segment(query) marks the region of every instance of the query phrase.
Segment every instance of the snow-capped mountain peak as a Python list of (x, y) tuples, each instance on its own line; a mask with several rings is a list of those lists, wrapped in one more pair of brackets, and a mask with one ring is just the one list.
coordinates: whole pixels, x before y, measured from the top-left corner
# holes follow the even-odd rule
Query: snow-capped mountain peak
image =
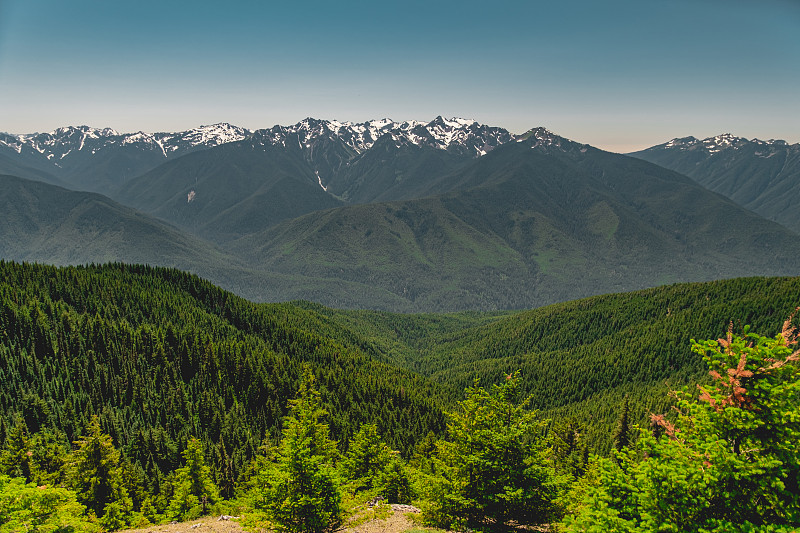
[(217, 146), (246, 139), (253, 133), (249, 130), (227, 123), (219, 123), (210, 125), (204, 125), (190, 130), (174, 133), (158, 133), (153, 136), (164, 148), (166, 152), (174, 152), (187, 147), (195, 148), (199, 147), (204, 148)]
[(662, 145), (664, 149), (674, 148), (681, 149), (688, 149), (689, 147), (697, 145), (700, 141), (700, 140), (692, 136), (681, 138), (675, 138), (666, 143)]
[(702, 141), (704, 148), (710, 153), (715, 153), (728, 148), (738, 148), (740, 144), (749, 142), (746, 139), (737, 137), (729, 133), (724, 133), (713, 137), (707, 138)]
[(555, 134), (543, 127), (536, 127), (521, 135), (516, 138), (517, 142), (524, 143), (531, 148), (540, 150), (559, 149), (563, 151), (578, 149), (582, 152), (586, 151), (588, 145), (580, 144)]
[(114, 149), (144, 151), (151, 157), (170, 159), (198, 150), (250, 139), (257, 144), (297, 148), (310, 153), (321, 142), (335, 142), (352, 155), (341, 154), (342, 161), (366, 152), (380, 139), (387, 135), (396, 146), (412, 146), (434, 148), (474, 157), (480, 157), (502, 144), (515, 140), (516, 136), (502, 128), (483, 125), (472, 119), (437, 117), (429, 122), (411, 120), (399, 122), (388, 118), (376, 119), (358, 123), (346, 121), (306, 118), (295, 124), (253, 131), (227, 123), (204, 125), (186, 131), (150, 133), (142, 131), (131, 133), (120, 133), (110, 128), (94, 128), (87, 126), (71, 126), (59, 128), (51, 132), (19, 135), (0, 134), (0, 147), (7, 147), (19, 154), (27, 154), (35, 159), (43, 157), (61, 168), (79, 160), (89, 165), (88, 157)]
[(0, 145), (8, 146), (17, 152), (30, 151), (45, 155), (49, 159), (61, 160), (87, 151), (93, 154), (110, 147), (129, 146), (160, 152), (164, 158), (198, 149), (216, 146), (244, 139), (251, 135), (251, 131), (226, 123), (220, 123), (175, 133), (149, 133), (141, 131), (133, 133), (120, 133), (110, 128), (93, 128), (85, 125), (61, 127), (51, 132), (15, 135), (8, 134), (0, 137)]
[[(716, 136), (703, 139), (698, 139), (692, 136), (681, 138), (675, 138), (659, 147), (663, 149), (675, 149), (683, 151), (699, 151), (710, 156), (714, 154), (728, 150), (738, 150), (746, 146), (756, 145), (764, 149), (771, 151), (784, 147), (789, 146), (786, 141), (773, 139), (765, 141), (755, 138), (751, 140), (742, 137), (738, 137), (730, 133), (724, 133)], [(761, 155), (767, 152), (760, 152), (755, 155)]]
[(458, 129), (467, 126), (467, 127), (477, 123), (472, 119), (466, 119), (455, 117), (448, 119), (445, 118), (440, 115), (435, 118), (434, 120), (429, 123), (429, 126), (437, 126), (455, 129)]
[[(397, 145), (409, 145), (424, 146), (467, 153), (477, 157), (504, 143), (514, 139), (514, 135), (504, 129), (482, 125), (473, 120), (456, 118), (446, 119), (440, 116), (430, 122), (412, 121), (397, 122), (386, 118), (357, 123), (344, 121), (307, 118), (291, 126), (275, 126), (268, 130), (259, 130), (256, 135), (262, 143), (287, 146), (287, 142), (296, 142), (304, 149), (308, 149), (322, 138), (338, 139), (357, 154), (367, 151), (384, 135), (390, 135)], [(289, 141), (289, 137), (296, 137), (297, 141)]]

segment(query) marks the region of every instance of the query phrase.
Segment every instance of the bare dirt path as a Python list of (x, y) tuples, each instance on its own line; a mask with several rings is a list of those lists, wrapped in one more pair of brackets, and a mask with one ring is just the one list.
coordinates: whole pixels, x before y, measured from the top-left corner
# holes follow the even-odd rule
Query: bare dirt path
[(241, 533), (244, 531), (236, 520), (219, 520), (219, 517), (205, 517), (200, 519), (188, 522), (183, 522), (175, 524), (149, 526), (145, 528), (120, 531), (119, 533), (220, 533)]
[(393, 513), (386, 519), (375, 519), (354, 527), (344, 530), (349, 533), (401, 533), (413, 528), (413, 524), (408, 515), (409, 512), (419, 512), (419, 510), (409, 506), (391, 504)]
[[(204, 518), (189, 522), (184, 522), (175, 524), (150, 526), (146, 528), (126, 530), (117, 533), (243, 533), (244, 531), (237, 520), (221, 520), (217, 517), (204, 517)], [(337, 533), (402, 533), (413, 528), (413, 523), (407, 514), (411, 512), (419, 512), (419, 510), (409, 506), (392, 504), (392, 513), (387, 519), (374, 519), (356, 526), (343, 529)]]

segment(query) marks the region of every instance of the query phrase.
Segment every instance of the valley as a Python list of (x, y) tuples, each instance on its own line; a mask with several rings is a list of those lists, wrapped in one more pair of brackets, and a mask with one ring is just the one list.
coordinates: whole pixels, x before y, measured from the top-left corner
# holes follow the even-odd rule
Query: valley
[[(254, 132), (223, 123), (174, 134), (126, 134), (83, 127), (0, 140), (0, 338), (0, 526), (42, 520), (78, 531), (169, 530), (168, 522), (216, 514), (243, 515), (221, 530), (271, 530), (299, 520), (324, 520), (327, 529), (361, 518), (376, 527), (463, 529), (464, 525), (520, 523), (576, 531), (619, 503), (604, 487), (633, 486), (627, 475), (658, 479), (660, 464), (693, 472), (705, 439), (747, 438), (759, 443), (759, 465), (742, 489), (713, 497), (739, 520), (784, 520), (794, 495), (797, 423), (774, 420), (796, 409), (796, 311), (800, 289), (800, 242), (787, 207), (774, 194), (792, 180), (793, 145), (731, 138), (679, 139), (630, 156), (608, 152), (535, 128), (520, 136), (470, 120), (437, 118), (428, 123), (381, 120), (357, 124), (313, 119)], [(716, 449), (704, 464), (722, 478), (740, 475), (751, 457)], [(422, 506), (414, 525), (402, 516), (383, 525), (389, 508), (368, 506), (378, 497)], [(750, 435), (744, 421), (724, 419), (719, 405), (732, 406), (771, 429)], [(775, 480), (768, 505), (732, 506)], [(637, 485), (643, 506), (659, 492)], [(764, 180), (749, 179), (721, 168), (748, 169)], [(288, 512), (298, 497), (317, 507)], [(714, 158), (732, 148), (740, 150), (723, 164)], [(783, 162), (780, 170), (759, 166), (760, 159)], [(314, 477), (313, 490), (304, 492), (303, 476)], [(756, 187), (756, 202), (739, 205)], [(208, 518), (191, 526), (213, 530)], [(486, 502), (495, 493), (505, 504)]]
[(637, 1), (217, 2), (0, 0), (0, 533), (800, 533), (800, 98), (800, 1)]
[[(73, 229), (49, 240), (35, 233), (53, 233), (36, 218), (61, 212), (58, 189), (51, 189), (26, 216), (35, 226), (16, 227), (26, 218), (6, 216), (4, 258), (62, 264), (115, 261), (178, 267), (198, 274), (253, 301), (270, 302), (305, 299), (340, 308), (363, 308), (408, 312), (523, 309), (599, 294), (632, 290), (683, 281), (699, 281), (755, 275), (794, 275), (800, 272), (800, 247), (791, 223), (777, 225), (791, 209), (773, 197), (763, 197), (760, 216), (704, 188), (703, 184), (664, 168), (565, 139), (539, 127), (520, 136), (470, 120), (437, 118), (427, 123), (383, 120), (355, 123), (308, 119), (294, 125), (251, 131), (224, 123), (172, 134), (126, 134), (84, 127), (0, 140), (0, 170), (75, 189), (99, 189), (112, 197), (101, 202), (115, 210), (136, 209), (136, 225), (130, 216), (114, 215), (117, 231), (99, 231), (88, 213), (71, 212)], [(155, 236), (130, 246), (120, 241), (151, 232)]]
[[(712, 388), (703, 358), (690, 348), (695, 338), (714, 338), (747, 325), (770, 334), (797, 305), (800, 278), (748, 278), (667, 286), (635, 292), (599, 296), (527, 311), (494, 313), (410, 314), (338, 310), (310, 302), (254, 304), (179, 270), (131, 265), (58, 267), (0, 261), (0, 383), (0, 492), (25, 490), (6, 476), (21, 476), (31, 483), (81, 488), (70, 458), (95, 438), (113, 447), (121, 500), (100, 501), (81, 492), (80, 501), (94, 506), (107, 529), (179, 519), (189, 520), (207, 512), (192, 504), (180, 505), (179, 481), (188, 461), (201, 461), (213, 491), (208, 494), (216, 514), (247, 514), (243, 524), (249, 530), (261, 527), (272, 504), (258, 500), (270, 491), (263, 477), (287, 456), (293, 433), (286, 426), (305, 401), (319, 402), (303, 428), (323, 427), (339, 470), (346, 472), (370, 427), (381, 439), (365, 458), (390, 450), (376, 472), (394, 467), (413, 493), (390, 498), (431, 498), (427, 480), (446, 459), (456, 420), (487, 390), (496, 395), (513, 386), (513, 398), (524, 398), (526, 429), (553, 448), (546, 458), (562, 475), (582, 477), (592, 452), (604, 457), (619, 445), (621, 422), (646, 429), (651, 414), (668, 413), (674, 401), (667, 392), (696, 384)], [(375, 493), (358, 488), (364, 480), (347, 473), (351, 481), (342, 486), (353, 506)], [(114, 501), (129, 502), (118, 519), (107, 509)], [(566, 484), (547, 498), (563, 497)], [(791, 333), (791, 318), (783, 326), (783, 335)]]

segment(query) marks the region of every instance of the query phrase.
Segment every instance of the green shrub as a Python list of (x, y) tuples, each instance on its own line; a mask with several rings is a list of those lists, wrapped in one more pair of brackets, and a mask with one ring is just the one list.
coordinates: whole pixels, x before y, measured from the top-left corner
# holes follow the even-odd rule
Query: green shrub
[(277, 463), (269, 474), (269, 487), (263, 501), (269, 518), (279, 529), (294, 533), (318, 533), (335, 529), (341, 523), (343, 512), (341, 506), (342, 499), (341, 484), (332, 461), (337, 455), (335, 443), (329, 439), (329, 427), (320, 421), (325, 413), (321, 408), (320, 393), (315, 389), (313, 374), (306, 367), (297, 400), (290, 401), (290, 413), (284, 422), (283, 437), (279, 450)]
[(500, 525), (513, 521), (522, 524), (536, 524), (546, 522), (552, 518), (555, 511), (554, 501), (559, 491), (558, 483), (543, 439), (539, 438), (544, 422), (537, 419), (537, 413), (526, 408), (531, 398), (520, 401), (520, 376), (518, 372), (508, 377), (502, 385), (494, 385), (489, 392), (475, 385), (466, 390), (466, 399), (459, 403), (459, 411), (449, 414), (448, 431), (449, 440), (439, 441), (437, 447), (441, 475), (434, 478), (429, 490), (430, 504), (426, 506), (424, 517), (427, 524), (448, 528), (479, 526), (487, 521)]
[(39, 533), (71, 532), (76, 533), (92, 533), (100, 530), (99, 526), (84, 517), (85, 507), (78, 502), (75, 493), (67, 489), (38, 486), (33, 483), (26, 484), (24, 478), (11, 478), (0, 474), (0, 533), (34, 532)]
[(800, 438), (800, 373), (797, 330), (789, 318), (778, 336), (770, 338), (751, 333), (746, 326), (742, 335), (734, 335), (729, 328), (726, 338), (715, 341), (693, 342), (693, 351), (704, 356), (713, 382), (700, 386), (699, 398), (693, 398), (687, 389), (677, 394), (676, 416), (674, 421), (660, 415), (652, 417), (659, 436), (643, 431), (636, 445), (617, 453), (616, 460), (598, 459), (597, 466), (598, 481), (593, 490), (585, 490), (585, 496), (564, 523), (568, 532), (744, 532), (793, 531), (800, 523), (800, 457), (797, 446)]

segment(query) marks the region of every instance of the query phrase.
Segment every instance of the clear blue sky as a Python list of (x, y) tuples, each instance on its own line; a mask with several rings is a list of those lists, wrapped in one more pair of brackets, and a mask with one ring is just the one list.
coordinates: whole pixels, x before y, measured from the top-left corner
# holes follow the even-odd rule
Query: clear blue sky
[(485, 0), (319, 1), (271, 2), (261, 1), (178, 2), (169, 0), (0, 0), (0, 131), (26, 133), (82, 124), (125, 131), (175, 131), (223, 121), (254, 129), (294, 123), (305, 117), (358, 121), (379, 118), (430, 120), (438, 115), (471, 118), (519, 133), (539, 125), (564, 136), (614, 151), (628, 151), (688, 135), (703, 137), (729, 132), (749, 138), (780, 138), (800, 143), (800, 0), (574, 0), (524, 1)]

